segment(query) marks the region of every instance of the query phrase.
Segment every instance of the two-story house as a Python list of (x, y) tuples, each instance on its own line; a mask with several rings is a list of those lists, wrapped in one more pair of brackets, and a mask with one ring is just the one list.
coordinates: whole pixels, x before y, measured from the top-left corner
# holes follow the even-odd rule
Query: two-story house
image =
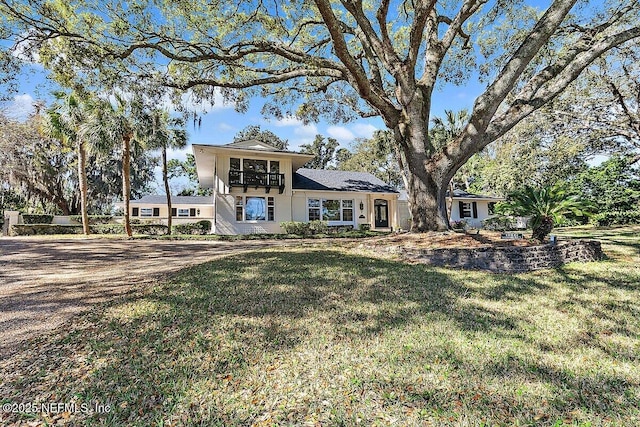
[(314, 157), (310, 155), (280, 150), (257, 140), (249, 140), (219, 146), (203, 145), (193, 145), (200, 186), (213, 189), (213, 233), (223, 234), (278, 233), (283, 231), (280, 226), (280, 222), (322, 220), (333, 226), (352, 226), (357, 229), (360, 224), (369, 224), (373, 230), (399, 229), (397, 210), (398, 191), (369, 173), (306, 169), (301, 167)]

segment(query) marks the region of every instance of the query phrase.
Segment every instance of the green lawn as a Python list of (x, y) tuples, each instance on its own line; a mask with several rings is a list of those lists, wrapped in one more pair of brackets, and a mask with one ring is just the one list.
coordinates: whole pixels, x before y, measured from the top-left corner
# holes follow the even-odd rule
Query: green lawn
[[(75, 414), (76, 422), (94, 425), (267, 425), (457, 425), (523, 425), (640, 426), (640, 228), (597, 231), (610, 258), (606, 261), (515, 275), (450, 270), (402, 263), (359, 249), (286, 248), (230, 257), (184, 270), (152, 288), (98, 309), (79, 319), (69, 334), (37, 341), (34, 351), (10, 362), (0, 394), (8, 402), (55, 401), (108, 403), (112, 409), (108, 414)], [(32, 420), (26, 415), (7, 419), (3, 421)], [(574, 230), (560, 235), (595, 232)]]

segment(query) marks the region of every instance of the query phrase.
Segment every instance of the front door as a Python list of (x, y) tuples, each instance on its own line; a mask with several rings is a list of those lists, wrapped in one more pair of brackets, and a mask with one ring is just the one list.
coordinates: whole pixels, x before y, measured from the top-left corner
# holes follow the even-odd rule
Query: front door
[(388, 200), (376, 199), (374, 202), (375, 226), (375, 228), (389, 228), (388, 209)]

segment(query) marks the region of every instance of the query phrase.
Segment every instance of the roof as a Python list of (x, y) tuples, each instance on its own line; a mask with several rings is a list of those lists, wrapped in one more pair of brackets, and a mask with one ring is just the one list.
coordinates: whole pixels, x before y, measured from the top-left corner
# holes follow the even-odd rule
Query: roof
[(360, 192), (383, 193), (399, 193), (396, 189), (369, 173), (363, 172), (358, 172), (331, 170), (323, 170), (302, 168), (297, 170), (293, 177), (293, 189), (328, 191), (341, 191)]
[[(470, 193), (456, 188), (453, 192), (453, 199), (474, 199), (478, 200), (501, 201), (506, 199), (500, 197), (481, 195)], [(406, 190), (401, 190), (399, 198), (400, 201), (408, 201), (408, 194)], [(446, 197), (449, 197), (449, 193), (447, 190)]]
[[(213, 198), (204, 196), (171, 196), (172, 205), (213, 205)], [(146, 195), (139, 199), (131, 200), (130, 203), (135, 204), (151, 204), (158, 205), (156, 204), (166, 205), (167, 202), (166, 195)]]

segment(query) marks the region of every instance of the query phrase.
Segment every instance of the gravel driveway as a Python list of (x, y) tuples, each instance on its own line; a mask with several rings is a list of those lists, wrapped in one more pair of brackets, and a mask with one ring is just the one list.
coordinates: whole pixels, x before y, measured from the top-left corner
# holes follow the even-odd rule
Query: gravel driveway
[(239, 241), (231, 242), (209, 241), (183, 241), (80, 239), (4, 238), (0, 239), (0, 358), (8, 356), (19, 350), (22, 341), (58, 328), (73, 315), (89, 309), (95, 304), (112, 299), (165, 274), (187, 266), (202, 263), (220, 256), (273, 246), (300, 244), (299, 242), (265, 241)]

